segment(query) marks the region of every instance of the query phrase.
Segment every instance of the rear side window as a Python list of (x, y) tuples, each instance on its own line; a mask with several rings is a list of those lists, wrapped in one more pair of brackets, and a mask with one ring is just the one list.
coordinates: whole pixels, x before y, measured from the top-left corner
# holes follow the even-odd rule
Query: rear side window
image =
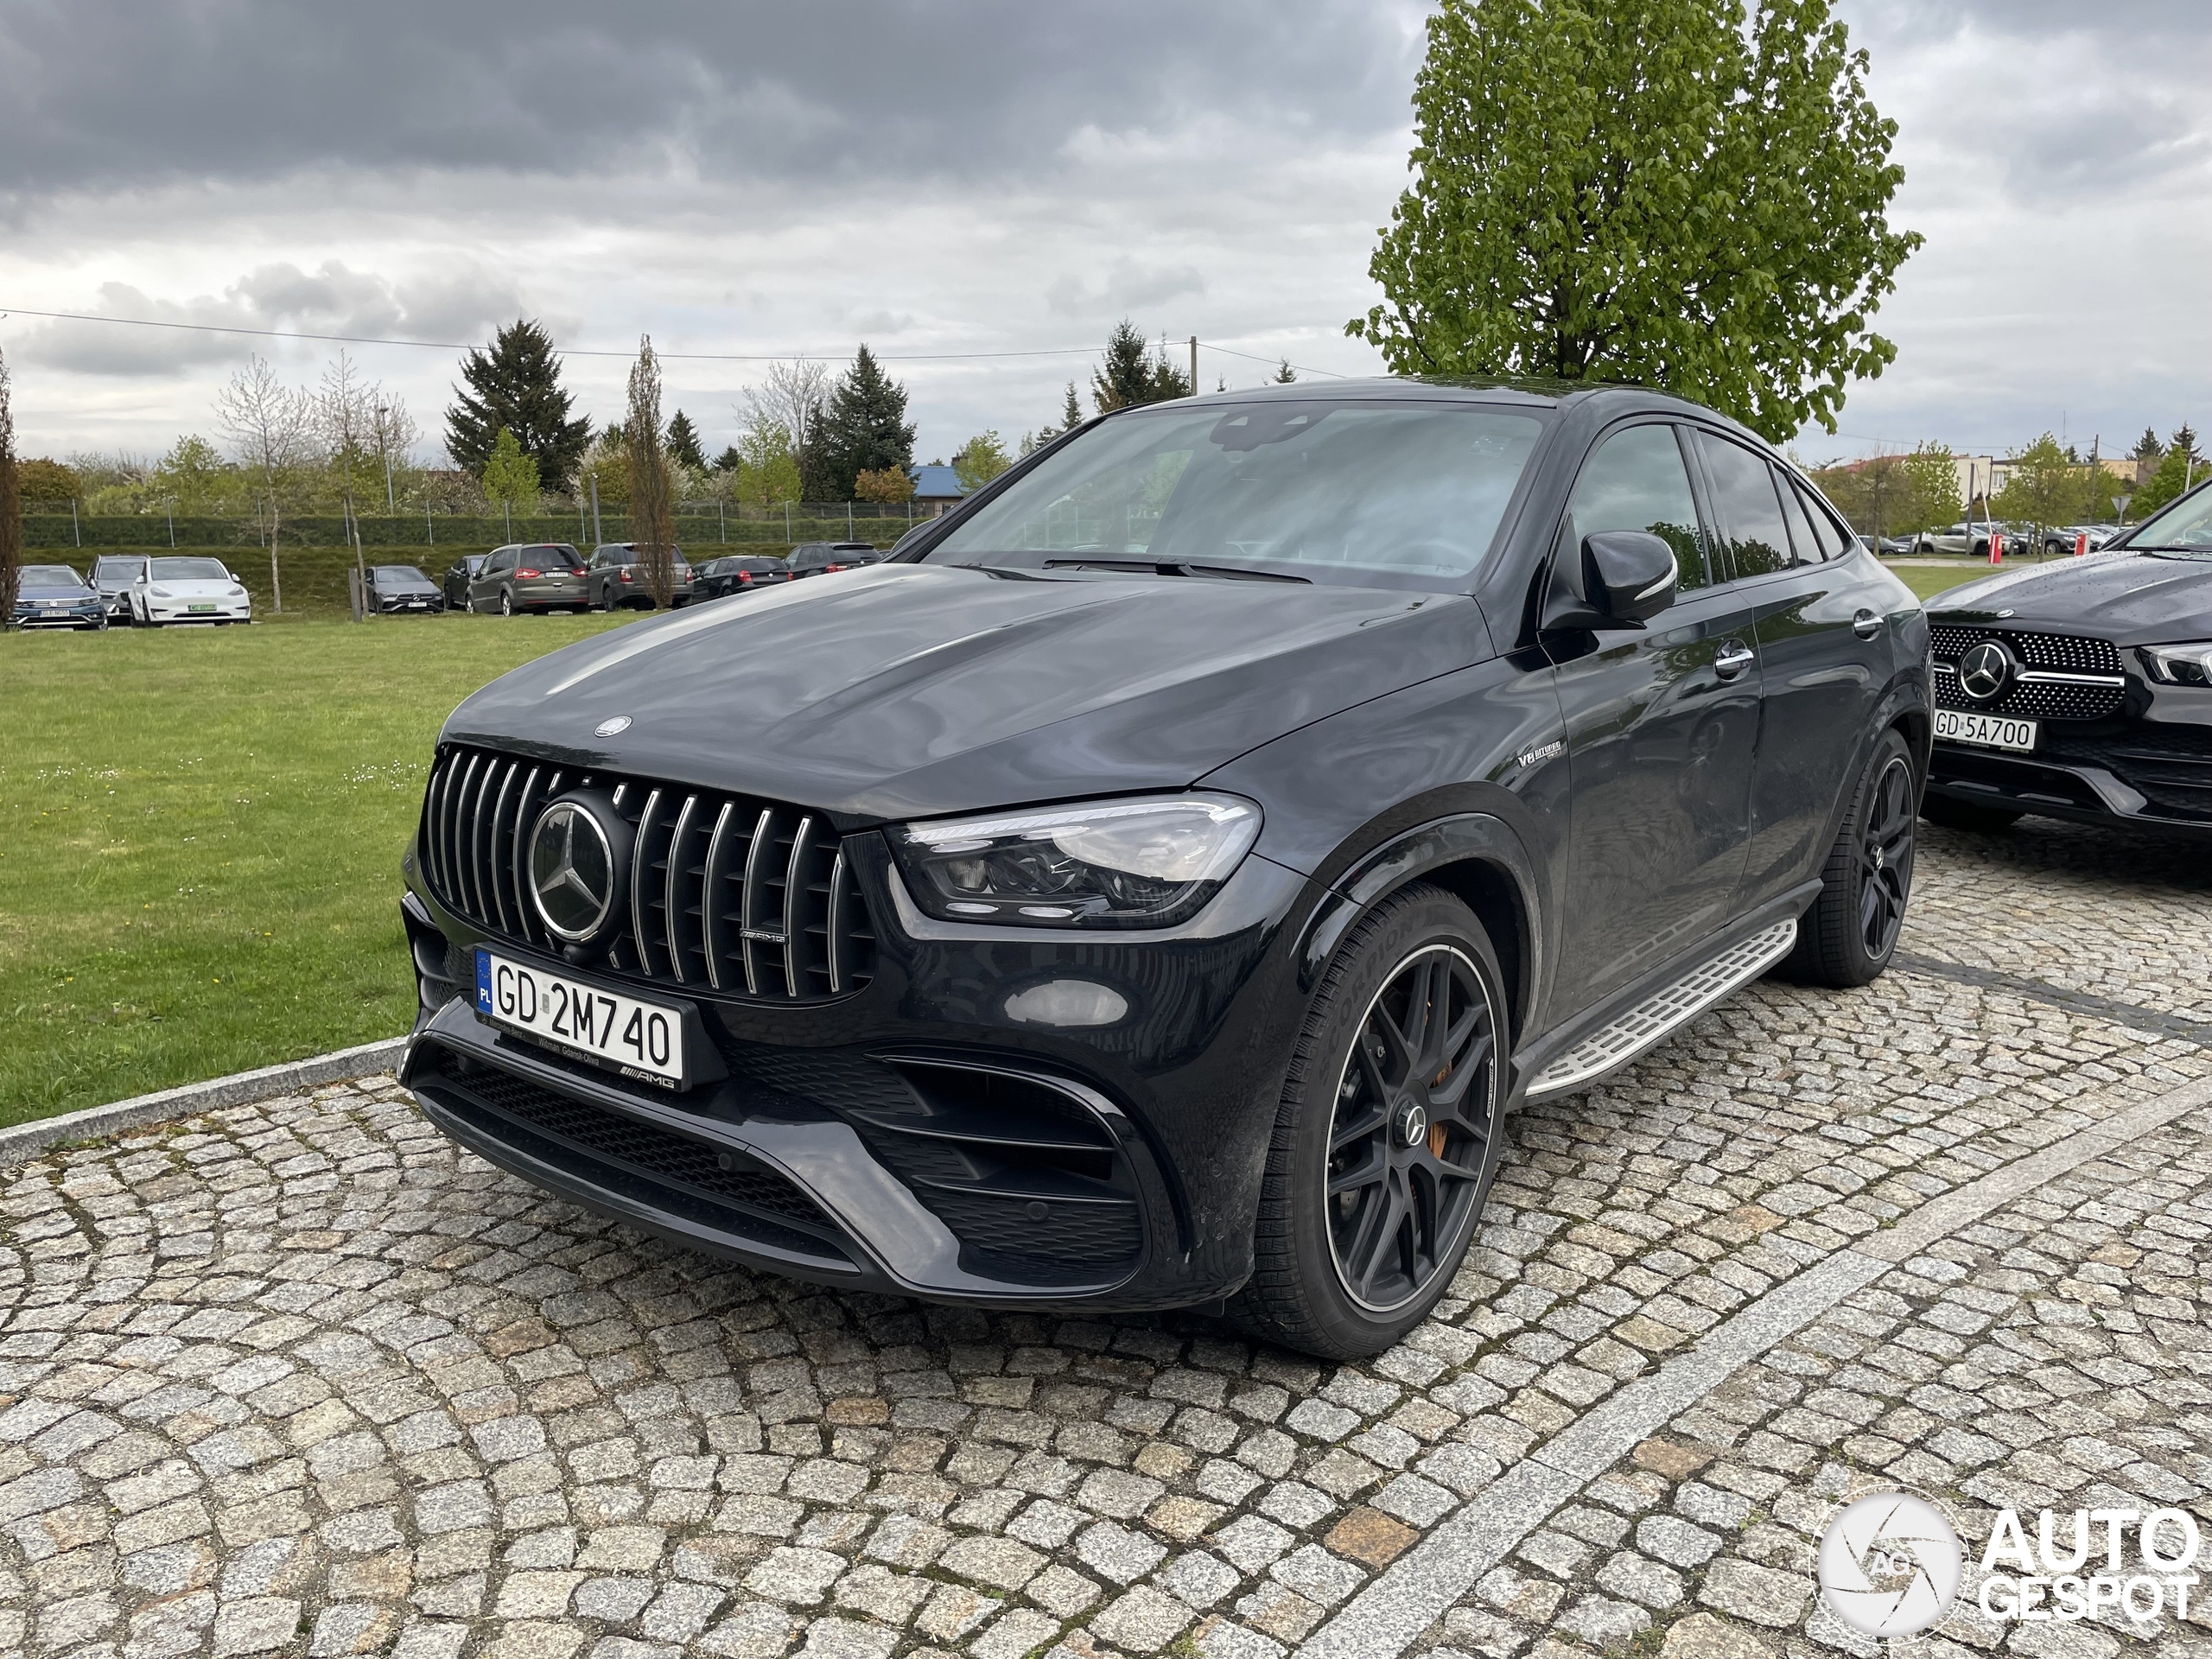
[(1815, 537), (1812, 524), (1802, 502), (1788, 475), (1775, 468), (1774, 478), (1783, 509), (1796, 563), (1801, 566), (1818, 563), (1823, 561), (1827, 554)]
[(1680, 569), (1678, 588), (1686, 590), (1704, 587), (1708, 580), (1697, 530), (1697, 513), (1675, 429), (1665, 423), (1631, 427), (1606, 437), (1582, 467), (1568, 505), (1568, 519), (1577, 547), (1581, 537), (1606, 531), (1640, 531), (1659, 535), (1674, 547)]
[(1837, 558), (1850, 550), (1855, 538), (1841, 526), (1816, 493), (1800, 481), (1796, 486), (1823, 558)]
[(1699, 435), (1712, 484), (1719, 532), (1727, 548), (1732, 577), (1738, 579), (1783, 569), (1792, 563), (1791, 545), (1770, 467), (1764, 458), (1735, 443), (1707, 433)]

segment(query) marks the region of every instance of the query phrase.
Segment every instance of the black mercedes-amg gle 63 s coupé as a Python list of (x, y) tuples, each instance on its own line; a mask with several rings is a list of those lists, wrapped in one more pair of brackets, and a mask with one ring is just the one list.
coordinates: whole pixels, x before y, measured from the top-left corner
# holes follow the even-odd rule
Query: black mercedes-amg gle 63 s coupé
[(2212, 485), (2182, 497), (2102, 552), (1993, 576), (1945, 593), (1929, 607), (1936, 705), (1935, 742), (1923, 816), (1962, 829), (1999, 830), (2026, 814), (2170, 830), (2212, 832)]
[(1516, 1104), (1586, 1087), (1765, 969), (1842, 987), (1881, 973), (1904, 917), (1933, 711), (1922, 611), (1798, 474), (1744, 429), (1700, 407), (1642, 391), (1403, 380), (1235, 393), (1118, 410), (1044, 447), (868, 569), (641, 623), (560, 650), (496, 680), (454, 712), (438, 742), (403, 902), (422, 999), (404, 1081), (454, 1139), (541, 1186), (693, 1248), (822, 1283), (1003, 1309), (1210, 1307), (1276, 1341), (1341, 1357), (1389, 1346), (1434, 1305), (1464, 1255)]

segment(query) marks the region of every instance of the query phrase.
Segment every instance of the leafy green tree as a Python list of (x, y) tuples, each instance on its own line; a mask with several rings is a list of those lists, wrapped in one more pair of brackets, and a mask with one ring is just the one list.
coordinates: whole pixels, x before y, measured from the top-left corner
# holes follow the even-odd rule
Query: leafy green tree
[(2164, 452), (2150, 477), (2138, 488), (2128, 507), (2129, 518), (2138, 521), (2177, 498), (2207, 474), (2204, 461), (2179, 440), (2189, 431), (2185, 427)]
[[(1154, 403), (1191, 395), (1192, 389), (1186, 372), (1175, 367), (1162, 340), (1156, 349), (1149, 347), (1134, 322), (1125, 318), (1110, 331), (1101, 365), (1092, 376), (1092, 400), (1100, 415), (1126, 406)], [(1079, 423), (1079, 414), (1071, 394), (1065, 413), (1076, 418), (1067, 420), (1061, 431)]]
[(48, 458), (28, 458), (14, 462), (22, 500), (46, 509), (83, 495), (83, 481), (74, 468)]
[(1428, 21), (1428, 51), (1414, 89), (1416, 182), (1401, 196), (1370, 264), (1385, 300), (1345, 327), (1378, 347), (1394, 372), (1527, 375), (1646, 383), (1713, 404), (1779, 442), (1814, 419), (1833, 431), (1849, 378), (1877, 377), (1896, 352), (1868, 323), (1920, 236), (1890, 230), (1885, 210), (1904, 175), (1888, 158), (1896, 124), (1879, 117), (1866, 93), (1866, 54), (1852, 51), (1826, 0), (1762, 0), (1748, 29), (1740, 0), (1444, 0)]
[(570, 416), (571, 396), (560, 384), (560, 365), (549, 334), (537, 322), (520, 320), (499, 331), (491, 350), (472, 349), (462, 360), (461, 371), (467, 389), (455, 388), (457, 400), (447, 413), (447, 449), (457, 464), (480, 475), (501, 428), (512, 430), (523, 451), (537, 460), (543, 486), (563, 490), (575, 474), (590, 439), (590, 422)]
[(2076, 522), (2086, 509), (2087, 484), (2077, 464), (2072, 461), (2053, 435), (2047, 431), (2014, 457), (2006, 484), (1992, 504), (1996, 516), (2005, 520), (2028, 523), (2037, 533), (2053, 527)]
[(1906, 533), (1942, 527), (1958, 521), (1963, 510), (1956, 469), (1952, 454), (1945, 446), (1928, 442), (1917, 447), (1903, 461), (1906, 487), (1897, 526), (1898, 531)]
[(647, 336), (641, 336), (640, 353), (628, 376), (625, 447), (629, 477), (628, 538), (635, 543), (635, 556), (656, 605), (665, 611), (672, 605), (675, 544), (673, 520), (674, 483), (667, 454), (663, 448), (660, 409), (662, 385), (658, 359)]
[(705, 471), (707, 467), (696, 429), (686, 414), (679, 409), (671, 418), (666, 433), (665, 448), (669, 458), (674, 464), (696, 471)]
[(155, 466), (152, 479), (161, 495), (172, 503), (175, 511), (191, 516), (213, 512), (232, 479), (232, 472), (213, 443), (196, 434), (181, 436)]
[(973, 492), (1011, 467), (1013, 458), (1008, 454), (998, 432), (994, 429), (970, 438), (952, 457), (951, 467), (963, 491)]
[(513, 433), (505, 427), (499, 429), (483, 470), (481, 483), (486, 500), (526, 518), (536, 513), (539, 504), (539, 475), (537, 458), (524, 452)]
[(859, 473), (893, 469), (903, 474), (912, 467), (915, 426), (906, 419), (909, 393), (887, 376), (870, 349), (862, 343), (847, 372), (830, 394), (820, 423), (823, 477), (832, 493), (821, 499), (851, 499)]
[(800, 499), (801, 474), (788, 428), (760, 409), (750, 413), (736, 448), (739, 457), (737, 494), (741, 502), (761, 507), (772, 507)]

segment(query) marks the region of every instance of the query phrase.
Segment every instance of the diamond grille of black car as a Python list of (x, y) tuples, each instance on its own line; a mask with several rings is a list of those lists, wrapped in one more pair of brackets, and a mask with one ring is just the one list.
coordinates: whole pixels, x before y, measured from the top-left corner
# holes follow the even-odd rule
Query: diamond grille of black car
[(432, 892), (447, 908), (491, 932), (540, 950), (557, 950), (529, 899), (527, 876), (530, 833), (546, 803), (582, 785), (609, 791), (615, 807), (635, 828), (627, 917), (620, 918), (604, 967), (627, 978), (761, 1001), (818, 1001), (856, 992), (874, 976), (875, 942), (867, 903), (836, 833), (823, 817), (789, 805), (556, 765), (466, 746), (448, 746), (435, 759), (426, 791), (420, 839), (423, 869)]
[[(1948, 709), (2023, 718), (2094, 721), (2118, 712), (2126, 695), (2119, 649), (2109, 641), (2084, 637), (1948, 625), (1930, 627), (1930, 654), (1939, 667), (1935, 676), (1937, 705)], [(1998, 639), (2011, 651), (2024, 671), (2110, 677), (2111, 683), (2019, 679), (1994, 702), (1976, 702), (1964, 695), (1953, 669), (1969, 649), (1987, 638)]]

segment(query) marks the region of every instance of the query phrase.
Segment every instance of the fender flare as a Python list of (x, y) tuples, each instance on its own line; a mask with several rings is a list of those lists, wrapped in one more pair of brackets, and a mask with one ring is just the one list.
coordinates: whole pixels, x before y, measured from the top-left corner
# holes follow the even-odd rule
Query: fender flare
[(1362, 854), (1331, 883), (1323, 899), (1307, 918), (1295, 949), (1300, 995), (1311, 995), (1351, 927), (1389, 894), (1443, 866), (1475, 859), (1502, 869), (1520, 912), (1521, 937), (1512, 942), (1519, 954), (1522, 968), (1517, 1021), (1524, 1026), (1538, 1005), (1550, 966), (1546, 922), (1535, 864), (1519, 835), (1503, 820), (1486, 812), (1449, 815), (1408, 829)]

